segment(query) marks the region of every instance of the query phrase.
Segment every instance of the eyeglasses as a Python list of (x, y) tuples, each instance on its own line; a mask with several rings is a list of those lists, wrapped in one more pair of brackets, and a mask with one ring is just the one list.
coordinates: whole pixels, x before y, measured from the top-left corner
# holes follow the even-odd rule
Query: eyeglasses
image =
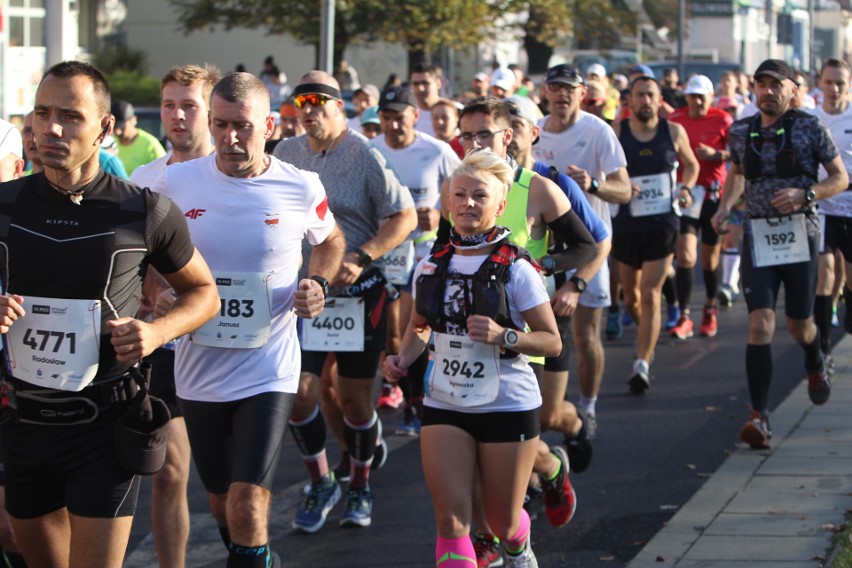
[(309, 104), (314, 107), (319, 106), (323, 106), (328, 102), (332, 100), (337, 100), (332, 97), (326, 95), (310, 93), (296, 96), (293, 101), (296, 107), (300, 109)]
[(547, 87), (548, 91), (555, 93), (562, 91), (568, 91), (566, 92), (571, 93), (579, 86), (575, 84), (555, 83), (547, 83)]
[(601, 98), (587, 98), (583, 100), (583, 104), (588, 106), (595, 105), (605, 102), (605, 99)]
[(459, 143), (469, 143), (475, 140), (481, 145), (485, 145), (497, 134), (506, 130), (505, 128), (493, 131), (482, 131), (475, 133), (463, 133), (458, 136)]

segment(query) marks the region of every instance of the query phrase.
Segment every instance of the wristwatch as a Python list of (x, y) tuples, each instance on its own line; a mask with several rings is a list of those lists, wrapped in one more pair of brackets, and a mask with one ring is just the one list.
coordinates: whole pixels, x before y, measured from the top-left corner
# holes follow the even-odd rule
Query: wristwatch
[(579, 293), (583, 293), (587, 287), (587, 282), (582, 278), (576, 275), (574, 275), (568, 280), (573, 283)]
[(812, 189), (814, 188), (808, 188), (805, 194), (805, 200), (804, 205), (808, 205), (812, 203), (816, 200), (816, 192)]
[(600, 183), (598, 179), (594, 178), (592, 178), (590, 184), (590, 186), (587, 192), (587, 193), (591, 194), (595, 194), (599, 191), (600, 187)]
[(685, 185), (683, 185), (678, 189), (680, 190), (684, 190), (691, 196), (692, 196), (693, 190), (693, 188), (689, 186)]
[(506, 329), (503, 336), (503, 342), (504, 346), (509, 348), (514, 347), (518, 344), (519, 340), (519, 336), (518, 332), (513, 329)]
[(359, 257), (356, 264), (360, 267), (365, 267), (372, 263), (373, 261), (372, 257), (361, 249), (356, 247), (353, 251)]
[(321, 276), (317, 275), (312, 275), (314, 276), (310, 276), (310, 279), (318, 283), (321, 287), (324, 299), (327, 298), (329, 291), (329, 285), (328, 280)]
[(540, 259), (539, 263), (542, 268), (543, 273), (546, 277), (554, 274), (556, 267), (556, 263), (554, 258), (549, 255), (545, 255)]

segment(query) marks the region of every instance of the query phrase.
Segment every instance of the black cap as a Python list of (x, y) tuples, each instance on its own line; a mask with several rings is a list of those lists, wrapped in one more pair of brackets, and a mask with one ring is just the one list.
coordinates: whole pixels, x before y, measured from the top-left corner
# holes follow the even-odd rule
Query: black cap
[(561, 83), (571, 85), (580, 85), (585, 83), (583, 76), (576, 67), (566, 64), (561, 64), (550, 68), (547, 72), (545, 82), (548, 83)]
[(788, 64), (785, 61), (776, 59), (769, 59), (762, 62), (753, 75), (755, 79), (762, 75), (768, 75), (780, 81), (787, 79), (798, 85), (797, 76), (797, 72)]
[(120, 125), (124, 124), (126, 121), (135, 116), (135, 110), (130, 102), (118, 100), (120, 101), (114, 101), (111, 106), (111, 114), (115, 116), (116, 123)]
[(403, 112), (408, 106), (416, 108), (416, 102), (414, 97), (409, 89), (396, 86), (385, 89), (381, 94), (378, 106), (379, 110), (389, 110), (399, 112)]

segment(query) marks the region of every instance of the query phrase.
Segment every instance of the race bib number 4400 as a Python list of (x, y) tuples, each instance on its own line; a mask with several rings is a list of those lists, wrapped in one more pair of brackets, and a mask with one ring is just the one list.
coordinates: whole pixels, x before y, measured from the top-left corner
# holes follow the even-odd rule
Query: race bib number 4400
[(351, 352), (362, 351), (364, 347), (364, 304), (361, 298), (336, 298), (327, 298), (323, 311), (315, 318), (302, 320), (302, 327), (301, 348), (307, 351), (334, 352)]
[(215, 316), (200, 328), (191, 334), (193, 342), (205, 346), (225, 348), (259, 348), (267, 342), (271, 329), (271, 306), (268, 287), (269, 274), (258, 273), (215, 272), (214, 276), (220, 296), (220, 310)]
[(98, 370), (101, 321), (101, 305), (99, 300), (71, 300), (28, 296), (23, 299), (26, 315), (15, 322), (7, 334), (10, 363), (14, 377), (32, 384), (48, 388), (77, 392), (90, 384)]

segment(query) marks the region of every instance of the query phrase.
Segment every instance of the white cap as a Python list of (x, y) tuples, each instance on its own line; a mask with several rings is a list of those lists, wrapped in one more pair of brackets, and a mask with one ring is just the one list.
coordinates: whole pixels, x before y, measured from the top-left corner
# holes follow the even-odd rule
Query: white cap
[(497, 87), (508, 91), (514, 89), (516, 78), (513, 72), (509, 69), (500, 67), (494, 70), (491, 76), (491, 81), (490, 83), (492, 87)]
[(488, 81), (489, 77), (486, 73), (482, 72), (478, 72), (472, 77), (476, 80), (483, 81)]
[(593, 63), (588, 67), (587, 72), (587, 76), (596, 75), (601, 78), (605, 78), (607, 75), (606, 70), (604, 66), (598, 63)]
[(687, 95), (693, 94), (698, 95), (710, 95), (714, 93), (714, 89), (712, 81), (707, 77), (703, 75), (694, 75), (689, 80), (683, 93)]
[(19, 158), (23, 158), (23, 146), (21, 134), (17, 127), (5, 120), (0, 119), (0, 159), (5, 158), (8, 154), (13, 154)]

